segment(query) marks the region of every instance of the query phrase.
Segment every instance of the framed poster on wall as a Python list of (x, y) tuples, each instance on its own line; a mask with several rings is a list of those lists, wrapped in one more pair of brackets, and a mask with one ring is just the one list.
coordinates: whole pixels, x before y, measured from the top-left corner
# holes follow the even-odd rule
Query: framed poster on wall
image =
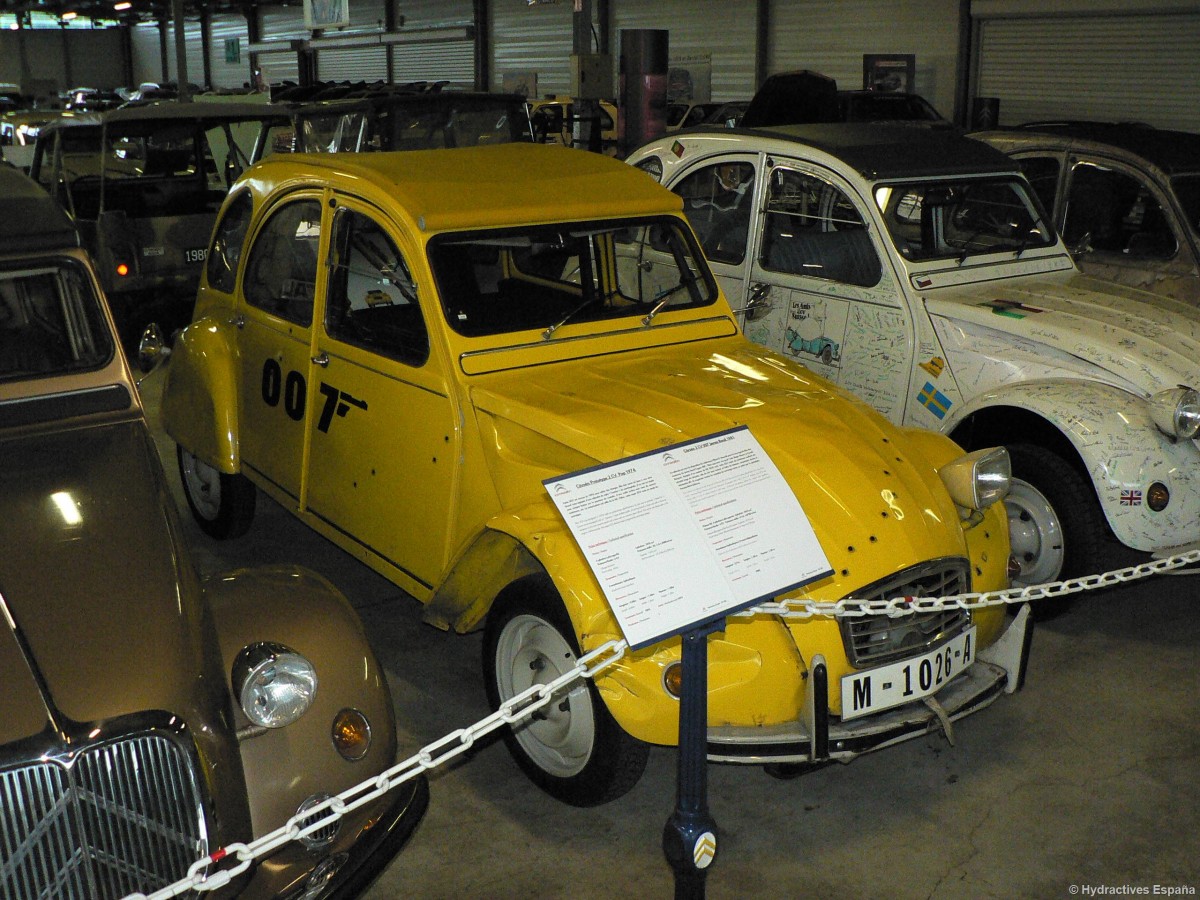
[(884, 92), (901, 92), (912, 93), (914, 89), (915, 71), (915, 54), (863, 54), (863, 89)]
[(305, 27), (311, 30), (342, 27), (350, 25), (349, 0), (303, 0)]

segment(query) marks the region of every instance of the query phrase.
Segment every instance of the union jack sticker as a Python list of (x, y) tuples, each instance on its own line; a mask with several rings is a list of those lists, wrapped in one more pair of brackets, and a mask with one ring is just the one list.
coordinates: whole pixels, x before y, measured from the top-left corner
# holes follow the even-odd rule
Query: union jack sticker
[(1139, 490), (1123, 490), (1120, 495), (1120, 504), (1126, 506), (1138, 506), (1142, 504), (1142, 492)]

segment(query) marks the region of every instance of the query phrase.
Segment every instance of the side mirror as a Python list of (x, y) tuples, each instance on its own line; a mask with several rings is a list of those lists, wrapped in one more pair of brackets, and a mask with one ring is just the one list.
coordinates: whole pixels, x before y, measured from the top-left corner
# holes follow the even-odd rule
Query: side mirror
[(1067, 245), (1069, 252), (1074, 256), (1082, 255), (1093, 251), (1092, 242), (1092, 233), (1088, 230), (1072, 244)]
[(149, 374), (170, 356), (171, 350), (164, 339), (160, 326), (152, 321), (145, 329), (139, 342), (138, 349), (138, 369), (145, 374)]
[(737, 315), (744, 315), (746, 322), (755, 321), (773, 309), (773, 304), (769, 297), (770, 285), (760, 283), (752, 287), (745, 306), (732, 310)]

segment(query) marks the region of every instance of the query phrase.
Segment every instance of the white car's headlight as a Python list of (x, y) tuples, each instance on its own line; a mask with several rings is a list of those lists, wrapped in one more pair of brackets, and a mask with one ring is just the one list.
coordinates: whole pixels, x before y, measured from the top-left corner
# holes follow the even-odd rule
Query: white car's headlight
[(1186, 440), (1195, 438), (1200, 430), (1200, 394), (1195, 390), (1181, 386), (1159, 392), (1151, 396), (1149, 401), (1152, 418), (1158, 428), (1168, 436)]
[(232, 670), (232, 686), (248, 719), (255, 724), (267, 728), (279, 728), (297, 721), (311, 707), (316, 695), (318, 681), (314, 667), (305, 657), (280, 644), (263, 642), (245, 647), (239, 654)]
[(978, 450), (958, 458), (943, 466), (938, 472), (957, 506), (970, 510), (981, 510), (1005, 498), (1009, 490), (1011, 479), (1011, 462), (1007, 451), (1003, 446)]
[(661, 160), (655, 156), (650, 156), (636, 164), (635, 167), (640, 169), (646, 172), (657, 181), (661, 182), (663, 174), (663, 165)]

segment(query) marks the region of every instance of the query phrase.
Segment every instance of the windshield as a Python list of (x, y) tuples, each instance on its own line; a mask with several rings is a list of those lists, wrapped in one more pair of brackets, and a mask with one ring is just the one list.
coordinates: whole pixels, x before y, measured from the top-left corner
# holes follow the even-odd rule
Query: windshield
[(1010, 177), (884, 185), (876, 187), (874, 195), (894, 244), (903, 256), (914, 261), (949, 258), (956, 258), (961, 264), (971, 257), (1008, 251), (1018, 254), (1028, 249), (1052, 246), (1056, 241), (1056, 234), (1022, 180)]
[(430, 242), (430, 257), (446, 318), (452, 329), (465, 336), (493, 335), (537, 329), (543, 339), (551, 339), (563, 325), (627, 318), (649, 325), (661, 310), (699, 307), (714, 303), (717, 293), (715, 283), (685, 224), (677, 218), (650, 220), (561, 224), (437, 236)]
[(113, 343), (97, 298), (82, 266), (70, 260), (56, 260), (28, 268), (0, 270), (0, 382), (32, 377), (64, 374), (93, 368), (107, 363), (113, 353)]
[(1193, 233), (1200, 234), (1200, 173), (1181, 176), (1175, 176), (1172, 180), (1175, 192), (1184, 211), (1185, 220)]

